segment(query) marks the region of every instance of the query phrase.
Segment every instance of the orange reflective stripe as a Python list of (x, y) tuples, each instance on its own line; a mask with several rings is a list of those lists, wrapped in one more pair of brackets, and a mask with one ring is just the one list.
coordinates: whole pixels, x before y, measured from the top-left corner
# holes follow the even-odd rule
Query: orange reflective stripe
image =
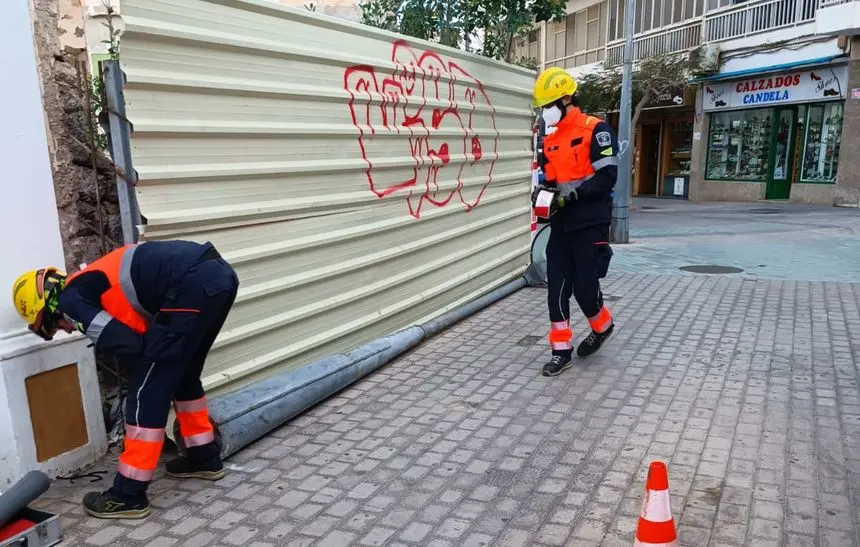
[(127, 425), (123, 451), (119, 458), (118, 471), (121, 475), (134, 480), (147, 481), (151, 480), (157, 465), (164, 439), (164, 430), (160, 430)]
[(180, 431), (184, 444), (188, 447), (199, 446), (214, 442), (215, 438), (213, 428), (209, 418), (205, 397), (192, 401), (174, 401), (177, 420), (179, 421)]
[(573, 332), (569, 325), (569, 321), (564, 321), (560, 322), (551, 322), (551, 329), (548, 336), (551, 347), (554, 350), (567, 350), (572, 348), (571, 343)]
[(549, 341), (553, 343), (558, 342), (569, 342), (572, 337), (572, 329), (561, 329), (559, 330), (551, 330), (549, 334)]
[(177, 412), (177, 418), (180, 424), (180, 431), (183, 437), (188, 437), (203, 433), (209, 432), (213, 429), (208, 416), (208, 410), (204, 409), (199, 411), (191, 412)]
[(606, 331), (612, 323), (612, 317), (608, 309), (604, 306), (597, 315), (588, 319), (591, 327), (596, 333), (602, 333)]

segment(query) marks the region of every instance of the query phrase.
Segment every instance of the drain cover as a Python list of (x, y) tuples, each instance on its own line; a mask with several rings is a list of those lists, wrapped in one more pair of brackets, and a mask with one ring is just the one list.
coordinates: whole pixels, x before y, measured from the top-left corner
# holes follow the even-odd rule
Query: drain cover
[(604, 300), (608, 302), (618, 301), (621, 297), (620, 296), (610, 295), (604, 295)]
[(680, 270), (693, 273), (708, 274), (730, 274), (743, 272), (743, 269), (728, 266), (714, 265), (692, 265), (680, 267)]
[(544, 339), (540, 336), (528, 335), (519, 340), (516, 344), (518, 346), (529, 346), (534, 345)]
[(749, 213), (756, 214), (779, 214), (783, 212), (783, 210), (778, 208), (753, 208), (748, 211)]
[(658, 210), (658, 207), (649, 205), (644, 205), (640, 207), (640, 210)]

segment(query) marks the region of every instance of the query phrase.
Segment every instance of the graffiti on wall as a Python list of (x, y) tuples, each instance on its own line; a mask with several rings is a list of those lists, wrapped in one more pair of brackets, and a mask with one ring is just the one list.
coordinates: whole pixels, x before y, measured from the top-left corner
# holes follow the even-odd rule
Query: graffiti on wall
[(405, 194), (409, 213), (418, 220), (425, 206), (443, 207), (450, 204), (458, 204), (468, 211), (478, 205), (492, 179), (494, 166), (498, 158), (499, 133), (496, 126), (496, 111), (482, 83), (454, 61), (431, 51), (417, 50), (401, 39), (393, 43), (391, 59), (394, 65), (390, 73), (383, 73), (366, 64), (348, 67), (344, 74), (344, 87), (350, 95), (349, 108), (352, 121), (358, 131), (358, 148), (367, 165), (366, 174), (370, 190), (380, 198), (396, 194)]

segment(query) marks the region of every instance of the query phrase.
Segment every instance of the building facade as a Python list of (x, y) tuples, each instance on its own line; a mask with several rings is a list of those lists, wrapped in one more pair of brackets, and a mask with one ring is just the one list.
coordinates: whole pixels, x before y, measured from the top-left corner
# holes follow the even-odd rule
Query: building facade
[[(759, 0), (735, 2), (724, 0), (644, 0), (637, 4), (635, 18), (634, 59), (687, 51), (705, 44), (718, 61), (714, 74), (652, 101), (644, 110), (634, 131), (634, 194), (708, 200), (775, 200), (856, 206), (860, 203), (860, 156), (846, 152), (860, 146), (860, 122), (855, 115), (860, 109), (860, 76), (857, 72), (860, 43), (854, 38), (860, 30), (860, 2), (837, 0)], [(599, 63), (620, 64), (623, 52), (624, 0), (571, 0), (565, 21), (542, 23), (518, 44), (518, 57), (532, 58), (538, 67), (560, 66), (575, 76), (594, 69)]]
[(15, 55), (9, 55), (3, 70), (15, 85), (4, 86), (0, 93), (5, 104), (11, 105), (0, 128), (0, 157), (9, 172), (0, 182), (0, 227), (5, 235), (0, 240), (0, 284), (4, 297), (0, 302), (0, 491), (5, 491), (30, 470), (38, 469), (52, 476), (71, 473), (103, 456), (107, 446), (94, 356), (84, 336), (60, 334), (48, 343), (28, 332), (14, 308), (10, 297), (15, 279), (25, 271), (51, 265), (62, 268), (66, 259), (64, 240), (75, 226), (65, 224), (52, 174), (52, 156), (73, 156), (67, 147), (69, 142), (52, 121), (66, 114), (59, 108), (49, 108), (54, 101), (56, 84), (41, 77), (46, 64), (61, 64), (55, 55), (71, 46), (58, 39), (70, 21), (58, 15), (57, 4), (13, 2), (8, 4), (0, 21), (0, 44)]

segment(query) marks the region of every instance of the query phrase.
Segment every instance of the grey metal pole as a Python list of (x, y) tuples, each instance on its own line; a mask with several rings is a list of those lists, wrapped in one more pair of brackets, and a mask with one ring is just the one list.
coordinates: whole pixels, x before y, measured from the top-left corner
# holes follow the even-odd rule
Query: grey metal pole
[(632, 109), (632, 83), (634, 22), (635, 14), (635, 0), (627, 0), (625, 14), (625, 44), (623, 56), (623, 73), (618, 140), (622, 148), (620, 152), (618, 174), (613, 203), (613, 228), (612, 241), (623, 244), (629, 243), (629, 220), (632, 166), (632, 153), (633, 133), (631, 125)]
[(137, 203), (134, 186), (137, 181), (137, 174), (133, 169), (131, 156), (130, 139), (131, 129), (130, 124), (126, 118), (123, 88), (125, 83), (123, 74), (118, 61), (112, 60), (104, 62), (103, 78), (109, 114), (111, 154), (116, 171), (116, 177), (122, 229), (124, 244), (136, 243), (138, 239), (138, 227), (141, 223), (141, 218)]

